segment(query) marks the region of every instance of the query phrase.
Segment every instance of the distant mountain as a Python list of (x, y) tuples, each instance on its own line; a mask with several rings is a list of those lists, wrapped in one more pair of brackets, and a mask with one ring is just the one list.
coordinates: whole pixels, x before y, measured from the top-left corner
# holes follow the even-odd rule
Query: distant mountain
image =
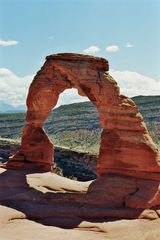
[[(55, 145), (81, 151), (96, 153), (98, 152), (100, 139), (101, 127), (99, 123), (97, 110), (96, 109), (91, 102), (80, 102), (82, 103), (77, 103), (66, 105), (61, 106), (53, 110), (46, 123), (44, 128)], [(133, 99), (139, 108), (141, 113), (143, 116), (151, 135), (156, 143), (160, 145), (160, 96), (138, 96), (133, 98)], [(25, 123), (25, 113), (14, 113), (10, 114), (6, 113), (0, 115), (0, 136), (3, 138), (9, 138), (13, 139), (20, 138), (23, 127)]]
[(21, 112), (25, 112), (26, 110), (26, 106), (24, 105), (22, 105), (15, 107), (12, 105), (6, 103), (2, 101), (0, 101), (0, 113), (13, 113), (17, 112), (15, 113)]
[(160, 124), (160, 96), (137, 96), (132, 98), (138, 107), (146, 122), (159, 122)]

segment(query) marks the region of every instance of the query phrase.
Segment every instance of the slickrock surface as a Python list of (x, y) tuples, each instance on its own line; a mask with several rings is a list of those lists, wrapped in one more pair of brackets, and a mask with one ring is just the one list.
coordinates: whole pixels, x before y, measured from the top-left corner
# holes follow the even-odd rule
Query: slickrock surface
[[(140, 209), (135, 210), (131, 208), (124, 209), (124, 206), (118, 207), (119, 203), (115, 198), (114, 202), (115, 208), (107, 208), (106, 201), (113, 201), (111, 193), (107, 194), (111, 179), (109, 180), (107, 184), (99, 179), (98, 181), (80, 182), (75, 181), (58, 176), (52, 173), (30, 173), (26, 171), (12, 170), (8, 170), (0, 168), (0, 240), (11, 240), (15, 239), (26, 240), (63, 240), (67, 238), (77, 240), (92, 240), (96, 239), (103, 240), (143, 240), (150, 239), (155, 240), (160, 239), (160, 211), (151, 209), (144, 210)], [(117, 186), (117, 197), (124, 188), (129, 195), (133, 190), (135, 185), (129, 186), (130, 180), (126, 178), (122, 187), (118, 182), (113, 183)], [(120, 211), (123, 215), (122, 220), (118, 220)], [(139, 219), (133, 220), (128, 219), (136, 216)], [(99, 201), (105, 204), (99, 204)]]

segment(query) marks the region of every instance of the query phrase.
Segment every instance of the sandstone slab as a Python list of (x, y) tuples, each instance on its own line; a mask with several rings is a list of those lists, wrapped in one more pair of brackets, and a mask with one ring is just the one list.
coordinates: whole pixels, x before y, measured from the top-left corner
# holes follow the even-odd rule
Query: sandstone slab
[[(160, 219), (158, 216), (159, 210), (155, 211), (151, 209), (146, 210), (121, 207), (122, 208), (110, 208), (99, 206), (96, 202), (101, 200), (105, 194), (104, 189), (106, 182), (99, 182), (92, 185), (94, 181), (86, 182), (78, 182), (58, 176), (53, 173), (32, 173), (22, 170), (7, 170), (0, 168), (0, 240), (11, 240), (15, 239), (28, 240), (62, 240), (66, 238), (80, 240), (91, 240), (95, 239), (104, 240), (115, 240), (119, 239), (124, 240), (144, 240), (149, 239), (156, 240), (160, 238)], [(125, 187), (129, 193), (134, 186), (132, 179), (131, 182), (133, 186), (129, 186), (129, 180), (126, 179)], [(89, 197), (93, 201), (84, 206), (84, 199)], [(94, 187), (97, 193), (97, 187), (99, 191), (97, 194), (98, 197), (94, 199), (92, 195), (94, 191)], [(128, 218), (134, 218), (139, 216), (140, 219), (133, 220)], [(111, 180), (108, 179), (108, 187), (111, 183)], [(116, 185), (116, 180), (114, 176), (114, 183)], [(119, 176), (117, 182), (121, 181)], [(102, 184), (102, 189), (98, 188)], [(119, 217), (124, 219), (119, 221)], [(120, 188), (120, 184), (117, 186)]]

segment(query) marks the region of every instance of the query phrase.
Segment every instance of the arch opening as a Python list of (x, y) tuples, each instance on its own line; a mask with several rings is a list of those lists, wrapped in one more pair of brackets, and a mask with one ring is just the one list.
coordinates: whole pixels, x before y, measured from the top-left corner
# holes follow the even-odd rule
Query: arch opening
[(94, 105), (90, 102), (88, 98), (83, 96), (83, 97), (79, 95), (77, 89), (74, 88), (65, 90), (59, 96), (57, 104), (52, 110), (44, 126), (46, 132), (54, 145), (54, 162), (53, 167), (55, 172), (65, 177), (71, 178), (82, 181), (86, 181), (91, 180), (96, 178), (96, 165), (97, 159), (99, 152), (101, 131), (102, 129), (99, 123), (98, 112)]

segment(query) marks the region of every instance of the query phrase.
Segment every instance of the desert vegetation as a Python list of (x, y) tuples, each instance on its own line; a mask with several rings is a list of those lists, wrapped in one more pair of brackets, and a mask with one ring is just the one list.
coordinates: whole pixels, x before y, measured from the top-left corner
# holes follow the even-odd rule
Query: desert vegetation
[[(99, 123), (98, 114), (96, 109), (91, 102), (83, 102), (81, 103), (77, 103), (66, 105), (61, 106), (53, 110), (46, 123), (44, 127), (50, 138), (53, 141), (54, 145), (65, 148), (82, 152), (88, 152), (94, 154), (98, 154), (99, 148), (100, 139), (101, 131), (101, 127)], [(139, 108), (141, 113), (143, 116), (150, 134), (157, 145), (160, 149), (160, 96), (139, 96), (133, 98), (133, 99)], [(25, 123), (25, 113), (9, 113), (5, 114), (0, 114), (0, 141), (5, 140), (19, 144), (21, 136), (23, 127)]]

